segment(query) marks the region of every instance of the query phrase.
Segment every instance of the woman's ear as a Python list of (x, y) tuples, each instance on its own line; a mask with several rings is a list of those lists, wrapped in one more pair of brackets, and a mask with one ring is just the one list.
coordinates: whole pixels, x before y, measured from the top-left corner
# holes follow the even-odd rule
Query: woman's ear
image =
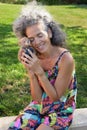
[(48, 28), (48, 34), (49, 38), (52, 38), (52, 32), (50, 28)]

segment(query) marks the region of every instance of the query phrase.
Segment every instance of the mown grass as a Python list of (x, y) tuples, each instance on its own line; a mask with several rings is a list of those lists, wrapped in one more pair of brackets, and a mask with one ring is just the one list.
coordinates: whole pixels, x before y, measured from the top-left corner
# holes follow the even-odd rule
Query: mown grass
[[(18, 114), (19, 110), (22, 110), (29, 102), (31, 97), (29, 93), (29, 80), (26, 74), (25, 70), (18, 60), (17, 58), (17, 54), (18, 50), (17, 40), (12, 31), (12, 23), (19, 13), (21, 9), (22, 5), (18, 5), (2, 4), (0, 2), (0, 116), (2, 116), (13, 115)], [(86, 107), (87, 107), (87, 12), (87, 5), (79, 5), (81, 6), (73, 5), (69, 5), (63, 6), (46, 6), (47, 10), (53, 15), (54, 19), (60, 23), (64, 31), (66, 32), (67, 36), (67, 46), (71, 52), (75, 60), (76, 64), (76, 70), (78, 86), (77, 106), (77, 108)]]

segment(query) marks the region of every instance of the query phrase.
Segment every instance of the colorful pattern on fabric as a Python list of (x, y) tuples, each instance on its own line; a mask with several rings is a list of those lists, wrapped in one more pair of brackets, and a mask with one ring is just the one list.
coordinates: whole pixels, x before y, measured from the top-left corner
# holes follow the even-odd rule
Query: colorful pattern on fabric
[[(73, 72), (72, 77), (73, 77), (69, 86), (65, 93), (60, 99), (61, 100), (55, 101), (57, 102), (52, 102), (48, 96), (47, 96), (45, 92), (43, 92), (42, 99), (42, 101), (40, 105), (37, 101), (32, 101), (29, 105), (26, 110), (19, 114), (19, 115), (10, 126), (8, 130), (24, 130), (22, 129), (26, 127), (30, 130), (36, 130), (36, 129), (41, 123), (45, 123), (44, 124), (52, 127), (56, 130), (68, 130), (69, 127), (72, 121), (73, 117), (73, 113), (75, 109), (76, 105), (76, 98), (77, 90), (76, 85), (77, 87), (75, 72)], [(54, 86), (55, 81), (58, 74), (58, 66), (59, 58), (55, 65), (51, 70), (46, 71), (46, 75), (48, 78), (51, 84)]]

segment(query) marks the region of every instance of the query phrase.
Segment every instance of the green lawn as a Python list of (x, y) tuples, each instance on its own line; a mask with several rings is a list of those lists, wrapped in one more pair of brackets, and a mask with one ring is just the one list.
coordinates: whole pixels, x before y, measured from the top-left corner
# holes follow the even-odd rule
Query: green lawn
[[(31, 96), (30, 98), (29, 89), (29, 81), (25, 71), (23, 67), (20, 63), (17, 58), (17, 54), (18, 50), (17, 40), (12, 31), (12, 23), (19, 13), (21, 9), (22, 5), (17, 5), (1, 4), (0, 2), (0, 116), (2, 116), (13, 115), (18, 114), (19, 110), (21, 110), (29, 103)], [(87, 107), (87, 5), (78, 5), (80, 6), (74, 5), (69, 5), (63, 6), (46, 6), (47, 10), (53, 15), (54, 19), (60, 23), (63, 29), (67, 34), (67, 46), (71, 52), (75, 60), (76, 64), (76, 70), (78, 86), (77, 106), (77, 108), (86, 107)]]

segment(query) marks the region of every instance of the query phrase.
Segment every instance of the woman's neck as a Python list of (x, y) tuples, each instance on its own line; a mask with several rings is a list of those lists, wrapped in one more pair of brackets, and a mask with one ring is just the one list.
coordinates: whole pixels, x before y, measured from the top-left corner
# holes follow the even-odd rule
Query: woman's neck
[(50, 48), (48, 52), (43, 53), (45, 54), (40, 54), (39, 53), (38, 58), (43, 59), (47, 59), (55, 57), (57, 54), (57, 57), (59, 53), (60, 55), (60, 53), (62, 49), (62, 48), (55, 46), (54, 46)]
[[(64, 48), (57, 47), (52, 50), (52, 54), (48, 55), (44, 56), (46, 57), (42, 57), (38, 58), (40, 59), (41, 66), (42, 66), (44, 70), (48, 70), (53, 68), (54, 67), (56, 62), (57, 62), (58, 58), (63, 51), (67, 49)], [(43, 55), (42, 54), (42, 56), (43, 56)]]

